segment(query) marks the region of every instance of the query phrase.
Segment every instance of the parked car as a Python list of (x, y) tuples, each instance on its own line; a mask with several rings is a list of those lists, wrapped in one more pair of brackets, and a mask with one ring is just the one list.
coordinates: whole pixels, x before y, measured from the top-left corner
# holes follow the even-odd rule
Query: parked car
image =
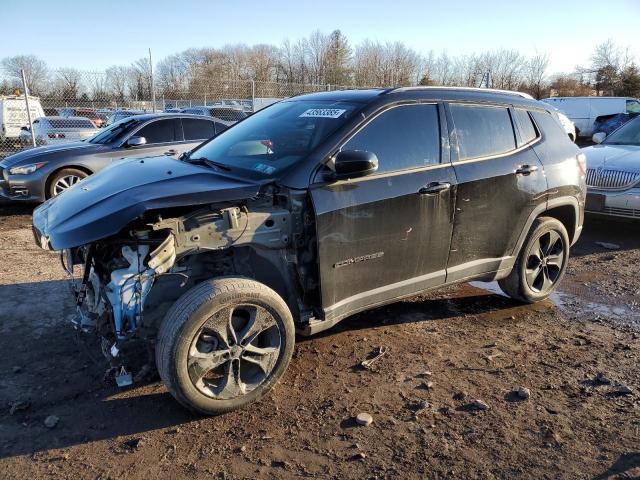
[(105, 126), (111, 125), (125, 118), (128, 118), (132, 116), (140, 115), (144, 115), (146, 112), (139, 110), (118, 110), (111, 113), (108, 117)]
[(349, 315), (438, 287), (470, 279), (495, 280), (510, 297), (530, 303), (546, 298), (563, 278), (571, 245), (580, 237), (585, 194), (584, 157), (542, 103), (506, 93), (428, 87), (325, 92), (294, 97), (261, 110), (177, 160), (164, 157), (121, 161), (34, 210), (33, 233), (39, 246), (60, 252), (69, 273), (79, 264), (85, 273), (76, 283), (80, 312), (75, 324), (98, 332), (112, 365), (125, 366), (119, 353), (125, 345), (155, 348), (155, 359), (161, 379), (179, 402), (202, 414), (220, 414), (256, 401), (275, 386), (291, 359), (296, 331), (306, 335), (323, 331)]
[(99, 128), (103, 126), (104, 121), (95, 109), (91, 108), (63, 108), (59, 110), (59, 115), (63, 117), (84, 117), (89, 119), (95, 126)]
[(582, 149), (587, 158), (587, 185), (588, 189), (586, 205), (586, 210), (593, 213), (621, 217), (640, 219), (640, 116), (623, 125), (608, 136), (602, 132), (594, 134), (593, 140), (597, 145)]
[(636, 113), (622, 113), (607, 117), (607, 118), (596, 121), (594, 125), (594, 134), (601, 132), (605, 133), (605, 135), (609, 135), (618, 128), (634, 118), (640, 115), (640, 111)]
[(640, 112), (640, 100), (628, 97), (553, 97), (542, 100), (562, 111), (575, 125), (579, 137), (591, 137), (594, 132), (594, 124), (605, 120), (620, 113), (627, 113)]
[(102, 130), (95, 136), (85, 141), (35, 148), (10, 155), (0, 162), (0, 196), (14, 200), (41, 202), (60, 193), (84, 178), (123, 158), (150, 157), (161, 155), (177, 157), (184, 152), (190, 150), (203, 141), (226, 129), (226, 125), (211, 118), (189, 115), (147, 114), (126, 118)]
[[(26, 107), (25, 96), (20, 96), (13, 95), (9, 96), (0, 96), (0, 140), (5, 141), (18, 140), (20, 136), (22, 127), (29, 127), (29, 120)], [(29, 108), (32, 121), (45, 115), (41, 105), (38, 97), (29, 96)]]
[[(53, 145), (81, 141), (93, 137), (99, 130), (92, 121), (85, 117), (70, 117), (52, 116), (50, 117), (41, 117), (33, 120), (33, 128), (35, 136), (36, 145)], [(29, 127), (23, 127), (20, 134), (20, 141), (22, 145), (32, 145), (32, 136)]]
[(183, 109), (183, 113), (202, 115), (207, 115), (226, 122), (229, 122), (229, 125), (241, 120), (248, 116), (241, 108), (219, 107), (210, 107), (203, 106), (199, 107), (191, 107)]
[(172, 108), (167, 108), (163, 111), (166, 113), (183, 113), (183, 109), (181, 108), (174, 107)]

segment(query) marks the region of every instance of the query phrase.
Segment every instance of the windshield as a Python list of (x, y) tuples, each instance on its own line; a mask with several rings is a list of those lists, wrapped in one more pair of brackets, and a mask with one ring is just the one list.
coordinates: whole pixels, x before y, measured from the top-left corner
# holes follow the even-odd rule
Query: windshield
[(95, 136), (88, 140), (89, 143), (98, 144), (105, 144), (110, 143), (127, 131), (137, 120), (131, 118), (127, 118), (113, 124), (106, 128), (102, 130)]
[(640, 145), (640, 117), (637, 117), (623, 125), (612, 133), (603, 143), (613, 145)]
[(266, 176), (270, 176), (296, 163), (307, 155), (326, 138), (356, 113), (359, 105), (347, 102), (308, 100), (290, 100), (280, 102), (258, 112), (234, 126), (193, 152), (190, 161), (206, 160), (229, 167), (250, 170)]

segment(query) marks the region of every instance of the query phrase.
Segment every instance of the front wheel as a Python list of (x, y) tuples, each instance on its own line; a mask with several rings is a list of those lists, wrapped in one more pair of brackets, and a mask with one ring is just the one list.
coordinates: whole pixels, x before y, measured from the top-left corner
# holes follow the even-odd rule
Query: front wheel
[(509, 276), (498, 282), (502, 290), (510, 297), (524, 302), (531, 303), (545, 299), (553, 292), (563, 277), (568, 263), (570, 244), (566, 229), (562, 223), (555, 218), (547, 217), (542, 217), (535, 220)]
[(47, 198), (50, 198), (58, 195), (88, 176), (87, 172), (74, 168), (65, 168), (55, 173), (53, 177), (50, 179), (48, 187)]
[(184, 406), (199, 413), (213, 415), (227, 412), (254, 403), (273, 388), (288, 366), (294, 348), (295, 330), (292, 316), (284, 300), (274, 291), (262, 283), (244, 278), (220, 278), (201, 283), (184, 294), (171, 308), (160, 326), (156, 348), (156, 362), (160, 376), (171, 394)]

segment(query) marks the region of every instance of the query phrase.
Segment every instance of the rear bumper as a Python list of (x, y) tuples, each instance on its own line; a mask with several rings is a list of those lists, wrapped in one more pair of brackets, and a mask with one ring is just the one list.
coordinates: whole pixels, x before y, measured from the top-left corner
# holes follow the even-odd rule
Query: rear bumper
[(636, 219), (640, 220), (640, 187), (636, 187), (628, 190), (612, 192), (612, 191), (593, 190), (588, 190), (587, 197), (586, 212), (618, 217)]

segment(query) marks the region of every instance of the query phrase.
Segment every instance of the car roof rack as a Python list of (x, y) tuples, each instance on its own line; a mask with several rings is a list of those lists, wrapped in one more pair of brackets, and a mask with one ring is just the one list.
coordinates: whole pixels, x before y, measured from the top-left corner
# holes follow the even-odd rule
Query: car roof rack
[(509, 90), (485, 88), (450, 86), (412, 86), (408, 87), (399, 87), (386, 90), (385, 93), (400, 91), (423, 90), (447, 90), (466, 91), (486, 93), (495, 93), (516, 96), (532, 100), (535, 100), (530, 94), (523, 92)]

